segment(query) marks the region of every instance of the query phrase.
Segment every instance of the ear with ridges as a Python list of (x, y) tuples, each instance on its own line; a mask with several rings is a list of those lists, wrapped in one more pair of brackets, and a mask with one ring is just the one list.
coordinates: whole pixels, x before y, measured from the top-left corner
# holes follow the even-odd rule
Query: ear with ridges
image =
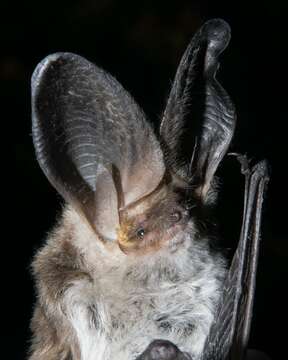
[(56, 53), (45, 58), (36, 68), (32, 77), (32, 107), (33, 139), (38, 161), (48, 179), (61, 195), (79, 211), (83, 213), (95, 230), (105, 239), (115, 239), (119, 220), (119, 208), (128, 205), (153, 191), (161, 181), (165, 170), (162, 153), (160, 146), (152, 130), (143, 113), (131, 97), (112, 76), (80, 56), (69, 53)]
[[(227, 151), (235, 129), (236, 119), (234, 106), (226, 92), (215, 77), (219, 66), (219, 56), (227, 46), (230, 40), (230, 27), (226, 22), (220, 19), (215, 19), (207, 22), (200, 28), (191, 41), (182, 58), (178, 68), (163, 117), (160, 129), (162, 144), (165, 151), (166, 162), (177, 171), (177, 167), (185, 167), (186, 173), (190, 176), (200, 198), (205, 202), (210, 189), (212, 180), (220, 162)], [(192, 161), (189, 167), (189, 160), (193, 152)]]

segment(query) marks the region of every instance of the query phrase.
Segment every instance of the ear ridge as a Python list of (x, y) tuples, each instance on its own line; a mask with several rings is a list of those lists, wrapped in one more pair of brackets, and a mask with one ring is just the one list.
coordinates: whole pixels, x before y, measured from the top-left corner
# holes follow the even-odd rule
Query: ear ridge
[(230, 27), (226, 22), (220, 19), (214, 19), (207, 22), (200, 28), (191, 41), (186, 50), (179, 65), (162, 120), (160, 130), (161, 138), (166, 156), (166, 161), (173, 167), (184, 167), (188, 170), (189, 159), (195, 147), (191, 169), (191, 174), (197, 186), (197, 190), (203, 199), (206, 197), (216, 170), (228, 148), (234, 132), (236, 121), (235, 108), (228, 95), (216, 78), (216, 74), (219, 67), (219, 56), (226, 48), (230, 40)]
[[(164, 167), (160, 146), (142, 111), (131, 97), (112, 76), (80, 56), (70, 53), (58, 53), (47, 56), (37, 67), (32, 75), (32, 130), (37, 159), (43, 171), (51, 183), (64, 198), (82, 211), (95, 228), (102, 229), (102, 237), (111, 238), (116, 237), (116, 229), (119, 222), (118, 210), (119, 190), (123, 191), (125, 203), (133, 201), (152, 191), (162, 179)], [(119, 172), (121, 186), (116, 189), (113, 174), (113, 168)]]

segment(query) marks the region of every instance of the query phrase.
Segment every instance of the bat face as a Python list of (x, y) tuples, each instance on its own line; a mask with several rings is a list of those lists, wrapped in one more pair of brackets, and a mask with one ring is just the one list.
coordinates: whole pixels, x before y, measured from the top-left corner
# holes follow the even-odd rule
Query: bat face
[(185, 229), (190, 219), (189, 209), (190, 205), (187, 196), (188, 184), (177, 182), (172, 180), (161, 184), (157, 189), (140, 201), (120, 211), (120, 226), (117, 233), (117, 239), (120, 249), (127, 254), (139, 255), (157, 251), (170, 245), (179, 246), (184, 240)]

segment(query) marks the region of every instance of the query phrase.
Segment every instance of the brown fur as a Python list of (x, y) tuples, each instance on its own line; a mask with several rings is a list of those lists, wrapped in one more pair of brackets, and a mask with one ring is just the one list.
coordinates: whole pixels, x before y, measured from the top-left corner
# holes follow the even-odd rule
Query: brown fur
[(78, 346), (74, 338), (74, 333), (65, 315), (66, 310), (62, 301), (62, 297), (67, 290), (75, 281), (82, 280), (90, 281), (89, 273), (83, 270), (82, 256), (72, 243), (73, 231), (71, 227), (63, 227), (59, 226), (46, 246), (41, 249), (38, 253), (32, 265), (33, 272), (38, 290), (38, 298), (33, 318), (31, 324), (31, 329), (34, 335), (31, 351), (31, 355), (30, 360), (59, 360), (80, 359), (80, 355)]
[[(75, 224), (65, 217), (65, 212), (64, 217), (44, 247), (38, 253), (32, 265), (38, 291), (38, 299), (31, 327), (35, 335), (31, 350), (32, 354), (30, 360), (68, 360), (70, 356), (75, 360), (80, 359), (78, 344), (75, 339), (75, 335), (66, 315), (67, 310), (63, 298), (68, 289), (80, 280), (88, 288), (92, 280), (89, 274), (89, 265), (86, 264), (80, 249), (74, 242), (77, 237), (75, 233)], [(184, 210), (179, 203), (179, 196), (171, 184), (163, 186), (142, 201), (122, 211), (121, 226), (118, 232), (118, 243), (111, 244), (107, 243), (102, 245), (107, 249), (115, 252), (115, 247), (119, 247), (128, 256), (139, 255), (157, 251), (166, 244), (185, 223), (185, 216), (183, 215), (179, 223), (175, 224), (170, 215), (176, 210), (184, 214)], [(136, 237), (135, 232), (140, 225), (147, 229), (147, 233), (142, 240)], [(94, 241), (99, 241), (96, 236)]]
[[(120, 218), (120, 227), (118, 230), (118, 242), (121, 249), (124, 253), (129, 254), (141, 255), (156, 251), (163, 247), (167, 241), (173, 237), (179, 230), (184, 228), (187, 218), (187, 214), (183, 206), (181, 206), (181, 196), (177, 192), (182, 188), (175, 188), (172, 183), (166, 184), (164, 183), (151, 194), (135, 204), (131, 205), (126, 209), (122, 210)], [(145, 234), (142, 239), (137, 236), (137, 231), (141, 228), (145, 229)], [(179, 222), (177, 217), (175, 214), (179, 216)]]

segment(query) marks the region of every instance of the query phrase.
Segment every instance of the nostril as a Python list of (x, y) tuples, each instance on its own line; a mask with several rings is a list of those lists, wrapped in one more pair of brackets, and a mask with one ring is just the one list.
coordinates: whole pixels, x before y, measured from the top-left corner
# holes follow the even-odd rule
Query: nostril
[(172, 221), (175, 222), (175, 223), (180, 221), (182, 217), (182, 215), (180, 211), (174, 211), (171, 215), (171, 217), (170, 215)]
[(192, 204), (189, 202), (184, 205), (184, 209), (186, 212), (190, 212), (193, 208), (195, 208), (196, 205), (194, 204)]

